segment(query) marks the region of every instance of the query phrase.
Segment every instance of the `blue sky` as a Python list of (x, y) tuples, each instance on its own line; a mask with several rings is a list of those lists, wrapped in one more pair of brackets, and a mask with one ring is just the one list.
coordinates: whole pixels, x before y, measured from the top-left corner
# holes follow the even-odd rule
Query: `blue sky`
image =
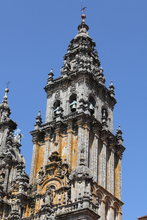
[[(147, 38), (147, 0), (105, 0), (101, 1), (97, 0), (85, 0), (84, 3), (87, 7), (87, 23), (90, 28), (89, 32), (96, 44), (106, 79), (107, 87), (112, 79), (116, 88), (116, 97), (118, 102), (115, 108), (114, 115), (115, 120), (114, 125), (116, 131), (117, 126), (121, 125), (124, 135), (123, 135), (126, 148), (123, 159), (123, 200), (125, 204), (123, 210), (123, 220), (136, 219), (140, 216), (147, 214), (147, 147), (146, 141), (147, 133)], [(74, 37), (77, 32), (77, 27), (80, 22), (80, 13), (81, 1), (79, 0), (15, 0), (0, 0), (0, 97), (2, 99), (6, 82), (10, 81), (9, 103), (12, 111), (12, 118), (16, 121), (24, 136), (22, 143), (22, 152), (25, 157), (26, 161), (27, 172), (29, 173), (31, 159), (32, 149), (31, 137), (29, 133), (33, 128), (38, 110), (42, 111), (43, 119), (45, 115), (46, 101), (46, 95), (43, 89), (46, 83), (48, 73), (51, 67), (54, 69), (55, 77), (59, 76), (61, 67), (63, 62), (63, 58), (70, 40)]]

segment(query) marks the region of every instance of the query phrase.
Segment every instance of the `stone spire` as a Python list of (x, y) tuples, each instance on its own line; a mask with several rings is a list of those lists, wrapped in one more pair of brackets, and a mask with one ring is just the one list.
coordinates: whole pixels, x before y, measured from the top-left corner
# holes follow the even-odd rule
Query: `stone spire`
[[(100, 63), (97, 51), (95, 47), (96, 46), (95, 41), (94, 43), (91, 37), (90, 37), (88, 33), (89, 27), (85, 22), (86, 16), (84, 13), (82, 13), (81, 18), (82, 20), (80, 25), (78, 25), (78, 33), (71, 41), (68, 47), (67, 52), (64, 57), (64, 62), (63, 66), (61, 70), (62, 75), (65, 76), (69, 75), (73, 73), (81, 72), (85, 72), (93, 74), (99, 75), (100, 67)], [(105, 82), (105, 80), (102, 81)]]
[(116, 96), (115, 95), (115, 88), (112, 80), (109, 87), (110, 95), (112, 97)]
[(52, 67), (48, 75), (48, 77), (47, 84), (51, 84), (53, 82), (54, 72), (53, 74), (53, 70)]
[(5, 90), (5, 94), (3, 98), (2, 103), (0, 105), (0, 122), (3, 122), (8, 120), (11, 113), (10, 108), (8, 104), (8, 94), (9, 90), (7, 87)]
[(8, 94), (9, 90), (7, 87), (5, 90), (5, 94), (2, 101), (0, 105), (0, 207), (2, 211), (0, 213), (0, 219), (4, 219), (13, 220), (21, 219), (23, 207), (25, 206), (25, 202), (27, 199), (27, 192), (28, 188), (29, 178), (24, 169), (25, 167), (25, 162), (23, 157), (20, 152), (21, 143), (21, 139), (22, 135), (18, 128), (16, 131), (17, 125), (10, 117), (11, 112), (8, 103)]

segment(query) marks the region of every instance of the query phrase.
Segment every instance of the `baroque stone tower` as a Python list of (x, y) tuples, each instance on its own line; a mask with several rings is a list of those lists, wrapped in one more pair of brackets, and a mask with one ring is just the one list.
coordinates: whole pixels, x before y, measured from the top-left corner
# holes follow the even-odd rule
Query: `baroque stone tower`
[[(114, 91), (114, 86), (112, 81), (108, 89), (105, 85), (105, 79), (94, 43), (88, 33), (89, 28), (85, 21), (86, 17), (83, 12), (81, 24), (78, 27), (78, 33), (70, 43), (64, 57), (64, 61), (60, 77), (56, 79), (53, 78), (54, 75), (51, 69), (45, 89), (47, 95), (46, 116), (45, 122), (43, 124), (40, 112), (38, 113), (34, 130), (31, 133), (34, 145), (33, 150), (32, 163), (29, 184), (28, 183), (28, 178), (24, 170), (24, 161), (19, 151), (20, 144), (19, 140), (20, 134), (13, 136), (13, 132), (17, 125), (10, 119), (3, 121), (3, 117), (9, 117), (10, 110), (7, 104), (7, 91), (3, 102), (0, 108), (1, 113), (0, 134), (0, 146), (1, 158), (5, 157), (2, 153), (12, 148), (6, 146), (10, 138), (12, 147), (15, 153), (15, 162), (7, 160), (3, 165), (5, 160), (1, 159), (0, 169), (3, 180), (1, 180), (0, 192), (1, 218), (4, 219), (43, 220), (52, 219), (61, 220), (122, 220), (121, 183), (121, 160), (124, 149), (121, 129), (119, 127), (115, 136), (113, 132), (113, 111), (116, 101)], [(7, 163), (9, 168), (6, 174), (7, 167)]]
[(9, 90), (7, 87), (5, 90), (5, 95), (1, 104), (0, 105), (0, 219), (9, 220), (15, 220), (20, 219), (20, 216), (22, 216), (26, 204), (24, 201), (28, 198), (27, 194), (29, 183), (29, 178), (24, 169), (25, 167), (25, 162), (23, 157), (20, 153), (21, 141), (21, 134), (19, 130), (16, 131), (17, 125), (10, 117), (11, 112), (8, 103), (8, 94)]

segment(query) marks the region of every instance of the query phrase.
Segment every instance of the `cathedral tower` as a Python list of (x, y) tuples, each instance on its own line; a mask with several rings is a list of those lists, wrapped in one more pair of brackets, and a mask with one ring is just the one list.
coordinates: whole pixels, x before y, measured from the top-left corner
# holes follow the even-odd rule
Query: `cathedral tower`
[(20, 134), (14, 135), (16, 127), (16, 123), (9, 118), (10, 110), (7, 100), (8, 88), (0, 108), (0, 188), (0, 215), (2, 220), (8, 219), (13, 220), (21, 219), (26, 220), (122, 220), (121, 181), (121, 162), (124, 149), (121, 129), (119, 127), (115, 135), (113, 132), (113, 112), (116, 102), (113, 82), (111, 82), (108, 89), (105, 85), (105, 79), (96, 48), (96, 45), (88, 33), (89, 28), (85, 21), (86, 17), (83, 12), (81, 24), (78, 27), (78, 33), (71, 41), (65, 55), (60, 78), (54, 79), (53, 69), (49, 72), (47, 83), (45, 89), (47, 96), (46, 114), (45, 123), (42, 123), (41, 112), (38, 113), (34, 129), (31, 133), (33, 141), (33, 152), (30, 178), (30, 182), (24, 170), (24, 160), (20, 153)]
[[(53, 78), (54, 75), (51, 69), (45, 89), (47, 96), (46, 117), (44, 125), (42, 122), (40, 111), (37, 117), (34, 131), (31, 132), (34, 145), (31, 172), (30, 181), (31, 185), (35, 188), (34, 209), (33, 213), (34, 219), (74, 219), (95, 220), (100, 218), (102, 220), (121, 220), (122, 211), (121, 190), (121, 160), (124, 149), (121, 128), (118, 129), (116, 135), (113, 134), (113, 110), (116, 103), (113, 83), (111, 82), (110, 87), (106, 89), (103, 70), (100, 66), (98, 54), (95, 48), (95, 44), (88, 33), (89, 26), (85, 23), (86, 16), (82, 13), (82, 21), (78, 28), (78, 33), (70, 43), (64, 57), (64, 61), (60, 77), (56, 79)], [(27, 211), (26, 218), (30, 215), (32, 211)]]

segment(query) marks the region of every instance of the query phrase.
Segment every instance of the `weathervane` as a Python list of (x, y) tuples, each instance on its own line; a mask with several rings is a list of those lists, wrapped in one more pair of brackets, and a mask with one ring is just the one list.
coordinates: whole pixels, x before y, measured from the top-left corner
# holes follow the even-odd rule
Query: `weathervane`
[(83, 4), (83, 0), (81, 0), (81, 13), (84, 14), (85, 14), (85, 11), (87, 7), (84, 7)]
[(87, 7), (82, 7), (81, 10), (82, 13), (85, 14), (85, 11)]

